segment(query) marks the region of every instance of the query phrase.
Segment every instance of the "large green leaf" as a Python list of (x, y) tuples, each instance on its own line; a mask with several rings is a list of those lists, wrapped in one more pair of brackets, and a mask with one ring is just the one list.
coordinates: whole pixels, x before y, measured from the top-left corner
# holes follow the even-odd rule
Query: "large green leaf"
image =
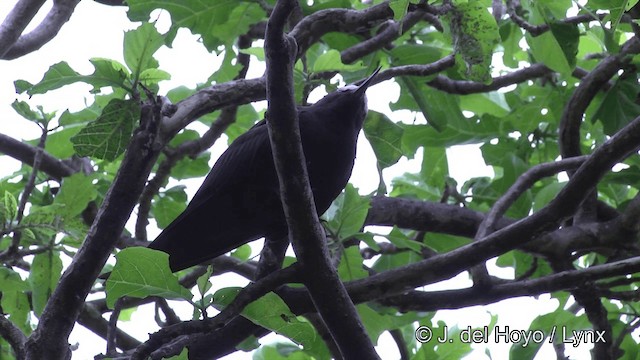
[(339, 238), (344, 239), (355, 234), (360, 232), (366, 218), (370, 204), (369, 197), (360, 196), (357, 189), (348, 183), (344, 192), (335, 200), (327, 211), (325, 215), (328, 221), (327, 225)]
[[(422, 83), (411, 77), (402, 77), (397, 80), (402, 87), (407, 89), (428, 123), (435, 129), (443, 132), (449, 120), (449, 114), (459, 111), (459, 107), (452, 96), (442, 93), (437, 90), (428, 88)], [(460, 113), (453, 116), (462, 116)]]
[(141, 26), (134, 30), (126, 32), (124, 36), (124, 56), (125, 62), (134, 75), (134, 79), (139, 79), (143, 71), (149, 69), (154, 69), (158, 67), (158, 62), (153, 56), (156, 51), (164, 44), (164, 38), (155, 28), (153, 24), (144, 22)]
[(128, 74), (123, 66), (115, 60), (95, 58), (90, 60), (95, 69), (94, 73), (90, 75), (81, 75), (70, 67), (69, 64), (63, 61), (52, 65), (45, 74), (42, 80), (35, 84), (31, 84), (23, 80), (19, 80), (15, 82), (17, 93), (27, 92), (28, 95), (42, 94), (55, 89), (78, 82), (83, 82), (92, 85), (95, 92), (102, 87), (121, 87), (127, 89), (126, 81)]
[[(277, 333), (285, 336), (303, 346), (304, 351), (312, 355), (317, 359), (330, 359), (329, 352), (324, 342), (310, 323), (306, 319), (297, 317), (280, 297), (274, 293), (270, 292), (245, 307), (241, 314), (256, 324), (269, 329)], [(240, 290), (239, 288), (225, 288), (218, 291), (214, 294), (215, 303), (222, 307), (228, 306), (233, 300)]]
[(77, 134), (71, 138), (74, 149), (79, 156), (90, 156), (101, 159), (112, 161), (124, 152), (132, 135), (134, 124), (140, 117), (140, 106), (136, 100), (130, 100), (112, 99), (104, 109), (99, 117), (94, 121), (90, 123)]
[(170, 299), (184, 299), (189, 300), (193, 297), (190, 291), (180, 285), (177, 276), (170, 271), (168, 259), (169, 255), (164, 252), (141, 247), (129, 247), (116, 254), (116, 263), (106, 284), (107, 306), (112, 308), (118, 298), (125, 296), (142, 298), (150, 296), (158, 296)]
[[(564, 23), (556, 21), (550, 13), (552, 13), (554, 4), (547, 2), (536, 3), (532, 10), (532, 23), (545, 23), (549, 25), (551, 30), (535, 37), (527, 34), (526, 38), (535, 59), (543, 63), (553, 70), (562, 74), (566, 77), (570, 76), (572, 71), (576, 64), (576, 55), (578, 51), (578, 46), (580, 34), (577, 25)], [(561, 54), (564, 56), (557, 56)]]
[(485, 82), (490, 81), (491, 77), (490, 71), (493, 49), (500, 39), (497, 23), (487, 8), (478, 2), (469, 2), (467, 3), (458, 3), (447, 16), (456, 54), (456, 62), (459, 58), (464, 62), (465, 74), (467, 78), (474, 81)]
[(152, 211), (152, 214), (160, 228), (165, 228), (186, 209), (187, 196), (184, 190), (184, 186), (181, 186), (172, 188), (161, 194), (154, 200)]
[(447, 128), (441, 132), (436, 131), (433, 127), (424, 125), (403, 125), (404, 131), (402, 142), (405, 154), (415, 153), (419, 146), (428, 146), (432, 147), (457, 145), (479, 143), (487, 141), (498, 136), (504, 131), (510, 129), (501, 120), (486, 114), (478, 120), (466, 119), (462, 118), (453, 122), (449, 122)]
[(364, 134), (372, 147), (378, 163), (379, 168), (383, 169), (395, 164), (403, 156), (402, 147), (402, 138), (404, 131), (402, 127), (392, 121), (384, 114), (369, 109), (367, 117), (364, 123)]
[(127, 0), (129, 8), (128, 15), (132, 21), (147, 21), (151, 12), (158, 8), (167, 10), (171, 16), (173, 26), (190, 29), (192, 33), (201, 35), (204, 44), (209, 51), (215, 50), (219, 45), (227, 43), (239, 35), (246, 33), (251, 25), (263, 19), (265, 13), (258, 4), (252, 2), (233, 0), (199, 1), (193, 0), (162, 0), (158, 1), (138, 0)]
[(640, 94), (640, 88), (634, 76), (629, 78), (619, 79), (611, 89), (606, 94), (603, 100), (594, 115), (592, 121), (599, 120), (603, 124), (606, 135), (612, 135), (625, 126), (640, 115), (640, 105), (637, 101), (638, 94)]
[(337, 270), (339, 277), (344, 281), (350, 281), (365, 278), (369, 276), (368, 272), (364, 268), (363, 262), (363, 258), (357, 246), (352, 246), (345, 248), (342, 257)]
[(36, 315), (40, 316), (46, 304), (57, 285), (61, 275), (62, 269), (62, 263), (59, 252), (55, 251), (48, 251), (36, 255), (31, 266), (31, 271), (29, 275), (29, 284), (31, 285), (33, 309)]
[(93, 178), (81, 173), (77, 173), (63, 179), (62, 185), (53, 203), (63, 205), (59, 214), (64, 217), (72, 217), (81, 213), (86, 207), (88, 203), (96, 198), (97, 192), (92, 182)]

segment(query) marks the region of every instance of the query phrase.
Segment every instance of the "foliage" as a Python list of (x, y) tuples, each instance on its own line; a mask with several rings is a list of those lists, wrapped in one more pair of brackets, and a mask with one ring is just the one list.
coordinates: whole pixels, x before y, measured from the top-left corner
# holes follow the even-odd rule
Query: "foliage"
[[(631, 129), (640, 114), (638, 72), (640, 50), (637, 1), (593, 0), (576, 2), (522, 0), (518, 2), (466, 1), (304, 1), (290, 28), (300, 51), (294, 71), (296, 101), (305, 105), (312, 90), (323, 87), (328, 91), (362, 78), (380, 65), (384, 79), (390, 79), (401, 88), (398, 99), (386, 98), (391, 112), (369, 111), (363, 132), (375, 155), (380, 184), (374, 194), (362, 194), (350, 184), (322, 217), (339, 276), (358, 296), (358, 312), (373, 344), (384, 332), (391, 332), (406, 359), (460, 358), (469, 353), (493, 353), (490, 346), (471, 346), (460, 339), (466, 326), (433, 321), (436, 311), (485, 304), (515, 297), (548, 294), (560, 304), (549, 314), (538, 314), (528, 329), (549, 338), (562, 323), (566, 332), (605, 331), (610, 342), (593, 345), (595, 358), (636, 358), (638, 342), (638, 259), (640, 162), (634, 148), (616, 159), (611, 151), (593, 162), (617, 164), (616, 170), (576, 174), (577, 165), (564, 165), (522, 185), (540, 165), (559, 164), (560, 159), (584, 154), (593, 159), (606, 142), (637, 136)], [(255, 268), (257, 254), (245, 245), (212, 266), (171, 274), (166, 254), (130, 245), (147, 239), (147, 224), (165, 227), (187, 206), (187, 191), (175, 182), (205, 176), (211, 166), (208, 149), (222, 132), (232, 141), (262, 117), (262, 108), (252, 102), (264, 99), (264, 83), (241, 82), (247, 62), (264, 67), (263, 31), (275, 1), (127, 0), (128, 20), (141, 23), (124, 35), (122, 62), (105, 58), (86, 59), (94, 71), (85, 76), (65, 61), (52, 64), (36, 84), (17, 78), (14, 83), (21, 100), (6, 100), (19, 116), (41, 127), (44, 136), (18, 144), (0, 142), (0, 151), (25, 163), (19, 170), (0, 179), (0, 261), (1, 306), (5, 319), (27, 337), (37, 328), (68, 264), (96, 249), (86, 249), (111, 196), (128, 196), (114, 188), (137, 136), (153, 130), (158, 136), (144, 149), (158, 152), (143, 190), (136, 194), (135, 225), (122, 230), (125, 221), (108, 223), (120, 239), (113, 251), (114, 267), (96, 259), (95, 271), (112, 271), (107, 282), (93, 278), (93, 296), (107, 303), (100, 311), (105, 314), (125, 296), (130, 307), (154, 300), (160, 309), (168, 298), (194, 308), (194, 323), (205, 323), (211, 314), (232, 306), (241, 293), (238, 283), (215, 291), (209, 278), (230, 271), (246, 276), (246, 267)], [(291, 296), (273, 288), (239, 311), (252, 323), (288, 338), (287, 342), (260, 345), (253, 336), (241, 343), (216, 343), (218, 351), (254, 350), (254, 359), (329, 359), (331, 346), (311, 305), (295, 292), (300, 286), (290, 283)], [(200, 36), (200, 45), (224, 59), (213, 74), (203, 73), (198, 87), (161, 90), (162, 81), (172, 78), (157, 62), (157, 50), (171, 47), (180, 29)], [(32, 95), (55, 96), (57, 89), (78, 83), (89, 84), (92, 102), (79, 112), (58, 109), (48, 114)], [(452, 146), (475, 145), (495, 175), (456, 179), (450, 173), (451, 163), (466, 160), (450, 157)], [(412, 290), (448, 279), (468, 270), (476, 288), (440, 292)], [(457, 261), (439, 272), (416, 274), (373, 286), (366, 280), (418, 269), (441, 260), (444, 254)], [(472, 270), (491, 259), (514, 276), (483, 284)], [(527, 230), (480, 252), (472, 252), (482, 238), (500, 237), (500, 229), (521, 219), (513, 228)], [(591, 187), (557, 207), (557, 203), (581, 178), (597, 183), (594, 195), (583, 202)], [(421, 324), (454, 340), (450, 343), (418, 342), (414, 333)], [(509, 355), (513, 359), (532, 359), (546, 347), (540, 342), (525, 347), (514, 343)], [(389, 182), (382, 174), (398, 169), (401, 158), (420, 161), (419, 171), (398, 175)], [(18, 353), (5, 326), (0, 326), (0, 359)], [(165, 96), (175, 104), (161, 106), (162, 124), (155, 126), (144, 120), (162, 101), (155, 96)], [(494, 209), (499, 218), (476, 240), (479, 222)], [(158, 9), (170, 17), (170, 28), (162, 34), (154, 22)], [(556, 335), (552, 340), (559, 358), (567, 347)], [(99, 315), (94, 332), (106, 338), (104, 319)], [(526, 229), (522, 224), (535, 219), (546, 215), (546, 223)], [(573, 269), (579, 281), (568, 283), (560, 277)], [(77, 311), (88, 317), (94, 302)], [(175, 358), (187, 358), (182, 348), (173, 350)], [(500, 200), (517, 190), (503, 209)], [(495, 313), (487, 327), (494, 327), (500, 315)], [(470, 258), (454, 257), (464, 251), (474, 255)], [(134, 350), (136, 346), (117, 344), (123, 350)], [(168, 324), (174, 314), (164, 309)], [(356, 287), (366, 282), (371, 292)], [(90, 289), (77, 290), (83, 299)], [(167, 348), (173, 338), (162, 338)]]

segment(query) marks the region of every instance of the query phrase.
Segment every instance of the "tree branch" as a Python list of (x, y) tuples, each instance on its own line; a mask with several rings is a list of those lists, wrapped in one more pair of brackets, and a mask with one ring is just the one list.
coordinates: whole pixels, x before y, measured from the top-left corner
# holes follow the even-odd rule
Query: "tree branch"
[(634, 37), (624, 44), (620, 53), (609, 56), (601, 61), (588, 75), (584, 76), (564, 108), (559, 127), (559, 138), (558, 140), (561, 152), (562, 158), (572, 157), (581, 155), (580, 144), (580, 127), (584, 112), (600, 89), (614, 76), (627, 60), (623, 60), (627, 54), (636, 53), (640, 51), (640, 41)]
[(585, 156), (581, 156), (572, 159), (562, 160), (556, 162), (540, 164), (531, 168), (521, 175), (516, 181), (494, 204), (479, 227), (478, 231), (475, 238), (479, 240), (483, 238), (488, 234), (493, 232), (498, 221), (508, 209), (519, 197), (523, 193), (531, 187), (542, 178), (554, 175), (562, 171), (578, 168), (589, 157)]
[(161, 115), (160, 97), (155, 104), (143, 106), (141, 117), (141, 126), (134, 135), (126, 151), (122, 164), (88, 233), (81, 247), (68, 268), (63, 274), (57, 287), (48, 301), (40, 319), (38, 326), (27, 342), (27, 357), (35, 359), (63, 359), (70, 355), (67, 340), (72, 328), (82, 309), (85, 299), (121, 234), (142, 190), (161, 147), (157, 142), (156, 134)]
[(237, 317), (240, 313), (247, 305), (261, 297), (273, 289), (287, 282), (293, 282), (296, 278), (296, 274), (299, 269), (294, 265), (268, 275), (259, 281), (248, 285), (240, 291), (232, 303), (223, 309), (217, 316), (203, 320), (182, 322), (177, 324), (166, 327), (151, 335), (148, 341), (140, 345), (131, 356), (131, 360), (141, 360), (146, 358), (149, 354), (172, 340), (184, 335), (203, 333), (223, 328), (227, 324), (232, 320)]
[(344, 359), (378, 359), (377, 355), (355, 308), (331, 263), (323, 232), (315, 207), (303, 153), (293, 90), (293, 67), (297, 52), (295, 40), (283, 33), (286, 20), (296, 5), (294, 0), (278, 0), (268, 22), (265, 37), (265, 50), (267, 69), (267, 89), (268, 111), (267, 122), (274, 161), (279, 180), (282, 203), (291, 241), (297, 258), (301, 265), (305, 285), (309, 290), (315, 305), (332, 335)]
[(422, 10), (418, 9), (416, 11), (408, 12), (402, 20), (397, 22), (392, 20), (388, 20), (383, 30), (371, 38), (361, 42), (341, 52), (341, 59), (343, 63), (350, 64), (370, 53), (374, 52), (388, 45), (407, 31), (421, 20), (425, 14)]
[(4, 339), (10, 344), (13, 351), (15, 355), (17, 360), (21, 360), (25, 359), (25, 344), (27, 339), (23, 332), (17, 327), (8, 319), (4, 315), (0, 317), (0, 336)]
[[(21, 142), (6, 135), (0, 133), (0, 152), (12, 157), (23, 163), (33, 166), (38, 149), (37, 147)], [(43, 150), (39, 169), (58, 181), (65, 177), (72, 175), (75, 171), (69, 167), (63, 162)]]
[(20, 0), (11, 11), (0, 26), (0, 58), (3, 58), (4, 56), (16, 42), (24, 30), (43, 5), (46, 0)]
[(1, 58), (8, 60), (17, 58), (39, 49), (45, 44), (54, 38), (58, 33), (61, 28), (70, 18), (76, 6), (81, 0), (57, 0), (53, 2), (53, 6), (43, 21), (32, 31), (19, 37), (10, 47), (6, 48), (0, 45), (0, 49), (7, 49), (1, 53)]
[[(103, 318), (101, 313), (96, 308), (90, 304), (85, 304), (78, 318), (78, 323), (104, 339), (107, 339), (108, 326), (108, 321)], [(141, 342), (119, 329), (116, 329), (115, 340), (116, 346), (123, 350), (130, 350), (140, 345)]]
[[(437, 255), (425, 260), (411, 264), (401, 270), (394, 270), (374, 275), (366, 280), (373, 281), (369, 285), (367, 292), (377, 298), (404, 292), (420, 286), (450, 278), (470, 266), (499, 255), (525, 244), (544, 232), (557, 227), (560, 222), (575, 211), (586, 195), (584, 189), (593, 188), (611, 167), (638, 149), (640, 142), (640, 116), (594, 151), (594, 152), (577, 171), (575, 175), (553, 200), (541, 210), (507, 227), (489, 235), (484, 240), (466, 245), (444, 254)], [(355, 299), (360, 299), (361, 293), (354, 293)]]

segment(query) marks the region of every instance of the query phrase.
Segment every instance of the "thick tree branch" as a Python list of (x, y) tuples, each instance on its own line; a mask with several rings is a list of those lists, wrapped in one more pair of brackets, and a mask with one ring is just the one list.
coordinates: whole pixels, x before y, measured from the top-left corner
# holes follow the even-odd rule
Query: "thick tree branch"
[[(638, 149), (640, 142), (640, 117), (636, 119), (598, 148), (594, 152), (577, 171), (575, 175), (552, 202), (536, 213), (490, 235), (483, 240), (466, 245), (445, 254), (438, 255), (417, 263), (411, 264), (399, 271), (390, 271), (372, 276), (367, 280), (372, 282), (367, 290), (368, 295), (378, 298), (407, 291), (416, 287), (443, 280), (454, 276), (468, 267), (489, 259), (510, 250), (523, 245), (546, 231), (556, 228), (560, 222), (573, 214), (586, 195), (584, 189), (593, 188), (610, 168)], [(356, 299), (360, 299), (361, 294), (355, 292)]]
[[(266, 335), (271, 331), (255, 324), (243, 317), (237, 317), (230, 322), (225, 328), (219, 330), (214, 333), (189, 338), (189, 356), (193, 358), (218, 358), (226, 355), (224, 350), (231, 349), (235, 349), (238, 344), (251, 334), (258, 335)], [(251, 279), (259, 280), (276, 271), (281, 269), (289, 243), (287, 236), (277, 239), (269, 238), (265, 239), (264, 245), (260, 255), (260, 259), (254, 275)], [(216, 343), (219, 338), (224, 339), (222, 346), (212, 346), (211, 344)]]
[[(0, 133), (0, 152), (10, 156), (23, 163), (33, 166), (36, 155), (38, 151), (37, 147), (21, 142), (6, 135)], [(42, 171), (53, 178), (59, 181), (64, 177), (72, 175), (75, 171), (66, 165), (65, 163), (46, 152), (42, 151), (42, 155), (39, 168)]]
[(625, 60), (625, 55), (640, 52), (640, 41), (634, 37), (626, 42), (623, 46), (620, 54), (611, 55), (601, 61), (587, 76), (583, 77), (580, 83), (565, 106), (559, 128), (559, 145), (563, 158), (572, 157), (581, 155), (580, 144), (580, 127), (584, 112), (600, 89), (614, 76), (627, 60)]
[(321, 37), (330, 32), (353, 32), (362, 27), (370, 27), (372, 23), (381, 22), (393, 18), (393, 12), (390, 8), (387, 2), (385, 2), (360, 11), (348, 9), (329, 9), (318, 11), (302, 19), (288, 35), (294, 37), (298, 46), (298, 54), (304, 54), (309, 47), (318, 41)]
[(25, 359), (25, 344), (27, 339), (23, 332), (18, 328), (8, 319), (4, 316), (0, 316), (0, 336), (10, 344), (13, 351), (15, 355), (17, 360), (21, 360)]
[(421, 10), (417, 10), (409, 13), (399, 22), (391, 20), (387, 20), (383, 30), (371, 38), (361, 42), (341, 52), (341, 59), (343, 63), (348, 64), (352, 63), (368, 54), (372, 53), (383, 48), (399, 37), (420, 21), (426, 13)]
[(589, 157), (583, 156), (572, 159), (563, 160), (551, 163), (546, 163), (537, 165), (531, 168), (521, 175), (511, 187), (496, 201), (480, 226), (476, 235), (476, 240), (479, 240), (495, 230), (495, 225), (508, 209), (520, 196), (520, 195), (533, 186), (536, 182), (542, 178), (554, 175), (562, 171), (578, 168)]
[[(471, 306), (486, 305), (507, 299), (525, 296), (536, 296), (547, 293), (577, 289), (588, 282), (634, 273), (640, 271), (640, 257), (633, 258), (607, 264), (593, 266), (586, 269), (564, 271), (534, 279), (514, 281), (495, 285), (490, 288), (480, 290), (473, 288), (427, 292), (412, 291), (399, 296), (385, 298), (379, 301), (387, 306), (395, 306), (402, 311), (434, 311), (444, 309), (458, 309)], [(350, 291), (355, 289), (348, 282), (347, 287)]]
[(37, 27), (29, 33), (21, 36), (9, 47), (5, 48), (0, 43), (0, 49), (7, 49), (1, 52), (0, 57), (7, 60), (15, 59), (39, 49), (45, 44), (54, 38), (58, 33), (61, 28), (70, 18), (76, 6), (81, 0), (58, 0), (53, 2), (53, 6), (47, 15)]
[(294, 265), (268, 275), (260, 281), (255, 283), (251, 283), (241, 290), (231, 304), (222, 310), (217, 316), (203, 320), (182, 322), (162, 329), (150, 336), (149, 340), (138, 347), (131, 357), (132, 360), (140, 360), (144, 359), (152, 352), (160, 348), (163, 344), (168, 343), (172, 340), (184, 335), (204, 333), (222, 328), (232, 320), (237, 317), (240, 313), (247, 305), (261, 297), (273, 289), (287, 282), (297, 282), (296, 274), (300, 268)]
[(68, 268), (63, 274), (57, 287), (50, 298), (39, 320), (38, 326), (29, 339), (27, 345), (27, 357), (35, 359), (65, 359), (69, 354), (67, 339), (83, 307), (84, 301), (121, 234), (142, 190), (161, 147), (156, 138), (157, 129), (161, 116), (161, 103), (156, 103), (142, 108), (141, 123), (144, 127), (137, 130), (128, 147), (121, 166), (87, 235), (81, 247)]
[(16, 42), (24, 30), (46, 1), (44, 0), (19, 0), (0, 26), (0, 58), (4, 58), (5, 55)]
[(322, 228), (316, 212), (303, 153), (293, 89), (293, 67), (297, 52), (297, 47), (294, 39), (284, 34), (284, 26), (289, 15), (297, 4), (294, 0), (278, 0), (268, 22), (265, 37), (265, 50), (267, 69), (267, 89), (268, 111), (267, 122), (274, 161), (279, 180), (281, 197), (289, 235), (297, 258), (301, 265), (305, 286), (309, 289), (314, 303), (345, 359), (377, 359), (377, 355), (355, 308), (331, 263)]

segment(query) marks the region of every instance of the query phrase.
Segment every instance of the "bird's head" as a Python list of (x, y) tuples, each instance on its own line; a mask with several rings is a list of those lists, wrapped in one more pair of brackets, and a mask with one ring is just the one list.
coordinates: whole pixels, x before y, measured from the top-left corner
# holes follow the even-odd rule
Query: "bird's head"
[(316, 110), (320, 109), (324, 112), (327, 112), (337, 117), (348, 116), (359, 122), (357, 126), (361, 126), (367, 112), (367, 101), (365, 93), (367, 89), (373, 82), (373, 80), (381, 69), (379, 66), (370, 76), (365, 79), (355, 83), (347, 85), (327, 95), (312, 106)]

